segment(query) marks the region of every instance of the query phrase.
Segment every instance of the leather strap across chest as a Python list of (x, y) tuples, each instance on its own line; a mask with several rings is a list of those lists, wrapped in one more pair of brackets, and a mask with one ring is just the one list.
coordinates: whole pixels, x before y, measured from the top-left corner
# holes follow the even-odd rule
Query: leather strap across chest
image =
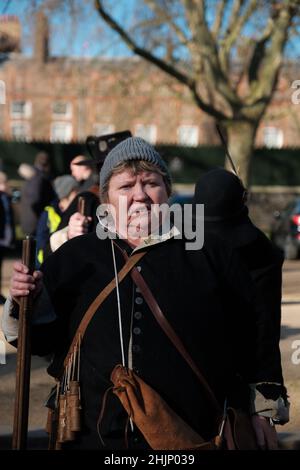
[[(66, 366), (71, 356), (78, 344), (82, 339), (89, 324), (96, 312), (101, 305), (109, 295), (116, 287), (116, 282), (115, 277), (100, 293), (94, 300), (89, 307), (82, 319), (77, 329), (72, 341), (71, 345), (67, 354), (64, 361), (64, 365)], [(125, 264), (119, 272), (118, 275), (118, 281), (120, 284), (123, 280), (132, 269), (145, 254), (145, 250), (132, 255), (131, 257), (127, 259)]]

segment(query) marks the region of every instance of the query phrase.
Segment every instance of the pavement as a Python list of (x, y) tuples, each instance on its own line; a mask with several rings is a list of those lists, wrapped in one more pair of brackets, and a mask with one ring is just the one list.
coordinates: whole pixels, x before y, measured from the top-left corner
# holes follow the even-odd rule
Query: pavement
[[(300, 261), (285, 261), (283, 273), (282, 325), (281, 340), (280, 346), (282, 357), (283, 372), (291, 403), (290, 416), (290, 422), (283, 426), (277, 426), (281, 449), (300, 449)], [(46, 419), (47, 411), (43, 404), (53, 384), (53, 379), (47, 375), (46, 370), (48, 363), (45, 358), (33, 357), (31, 368), (31, 382), (29, 416), (29, 434), (28, 449), (45, 449), (47, 445), (47, 436), (44, 430)], [(16, 350), (5, 342), (6, 353), (5, 358), (6, 363), (2, 364), (4, 358), (1, 353), (4, 343), (3, 334), (0, 330), (0, 450), (9, 449), (10, 447), (13, 422), (15, 384)], [(7, 296), (9, 279), (11, 275), (13, 259), (4, 260), (3, 271), (3, 294)], [(2, 313), (2, 307), (0, 307), (0, 316)]]

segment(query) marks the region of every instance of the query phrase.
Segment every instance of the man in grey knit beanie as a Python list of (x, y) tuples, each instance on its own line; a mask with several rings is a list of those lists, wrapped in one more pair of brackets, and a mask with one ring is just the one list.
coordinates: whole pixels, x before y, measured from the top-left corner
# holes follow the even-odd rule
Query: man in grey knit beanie
[(161, 169), (166, 175), (167, 181), (171, 182), (170, 175), (166, 164), (154, 147), (143, 139), (139, 137), (131, 137), (121, 142), (109, 152), (104, 162), (100, 172), (100, 187), (103, 187), (107, 181), (109, 179), (114, 168), (122, 162), (133, 160), (145, 161), (153, 164)]

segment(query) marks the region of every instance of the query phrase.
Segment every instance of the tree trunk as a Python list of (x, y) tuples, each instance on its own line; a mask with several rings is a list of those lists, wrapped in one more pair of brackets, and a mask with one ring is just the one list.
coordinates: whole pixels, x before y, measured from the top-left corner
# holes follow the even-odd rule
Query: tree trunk
[[(249, 181), (250, 165), (254, 147), (255, 136), (257, 128), (257, 124), (253, 123), (237, 121), (223, 122), (222, 125), (226, 130), (227, 136), (227, 143), (229, 152), (239, 176), (243, 182), (246, 187)], [(225, 169), (233, 170), (228, 158), (227, 157), (225, 160)]]

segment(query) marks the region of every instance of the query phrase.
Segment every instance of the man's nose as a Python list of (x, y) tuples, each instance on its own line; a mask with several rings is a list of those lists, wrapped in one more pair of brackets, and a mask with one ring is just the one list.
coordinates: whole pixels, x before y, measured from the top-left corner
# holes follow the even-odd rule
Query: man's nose
[(143, 201), (147, 199), (148, 198), (147, 194), (143, 185), (139, 183), (137, 183), (134, 187), (133, 195), (133, 199), (136, 201)]

